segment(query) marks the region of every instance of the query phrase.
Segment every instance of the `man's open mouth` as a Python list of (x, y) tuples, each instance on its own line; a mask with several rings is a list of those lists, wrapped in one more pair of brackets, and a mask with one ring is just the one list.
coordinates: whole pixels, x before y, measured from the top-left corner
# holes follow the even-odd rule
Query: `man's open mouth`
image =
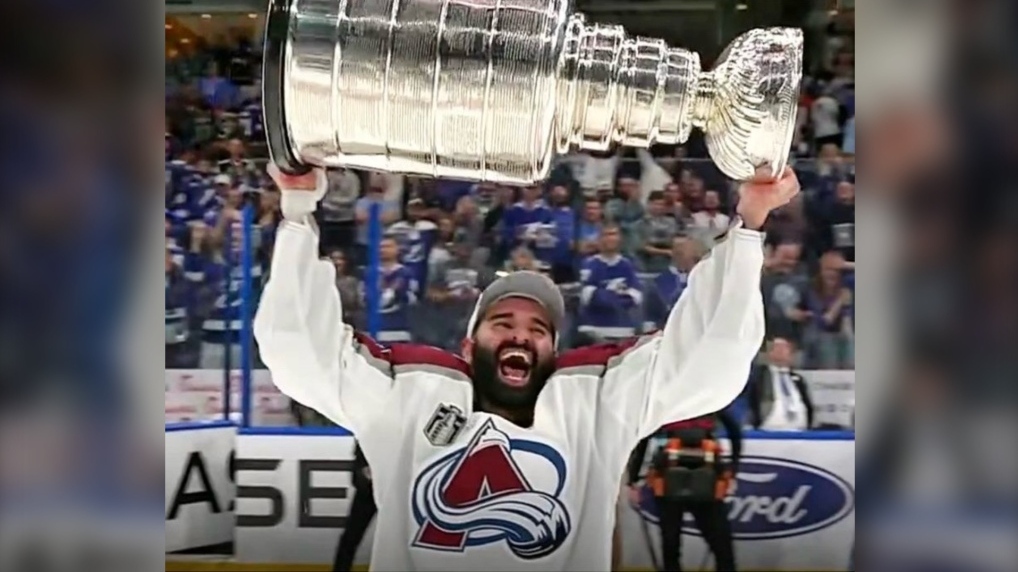
[(533, 357), (528, 351), (517, 348), (502, 350), (498, 357), (498, 370), (503, 381), (509, 385), (515, 387), (521, 387), (528, 383), (532, 369), (533, 361)]

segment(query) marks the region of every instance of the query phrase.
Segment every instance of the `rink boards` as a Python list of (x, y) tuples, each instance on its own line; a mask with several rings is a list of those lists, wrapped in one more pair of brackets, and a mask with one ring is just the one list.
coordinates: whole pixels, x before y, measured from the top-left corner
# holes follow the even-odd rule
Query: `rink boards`
[[(166, 534), (167, 570), (328, 570), (353, 494), (351, 474), (354, 442), (342, 429), (243, 429), (221, 422), (167, 425), (166, 437)], [(818, 432), (807, 434), (748, 434), (735, 494), (728, 500), (740, 570), (847, 570), (854, 537), (855, 446), (850, 434)], [(653, 570), (658, 543), (654, 511), (649, 499), (635, 507), (620, 495), (619, 512), (622, 528), (624, 569)], [(689, 570), (712, 569), (705, 545), (691, 526), (683, 538), (683, 564)], [(233, 544), (234, 558), (224, 561), (178, 556), (170, 553)], [(368, 565), (372, 530), (358, 552), (358, 564)]]

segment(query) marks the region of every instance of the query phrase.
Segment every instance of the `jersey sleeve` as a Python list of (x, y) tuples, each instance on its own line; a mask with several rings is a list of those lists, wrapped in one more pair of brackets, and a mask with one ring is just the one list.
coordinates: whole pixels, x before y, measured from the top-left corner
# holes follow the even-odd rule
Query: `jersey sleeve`
[(630, 259), (626, 259), (625, 264), (625, 282), (626, 288), (625, 293), (633, 305), (638, 306), (642, 304), (643, 300), (643, 294), (640, 281), (637, 275), (635, 266)]
[(736, 229), (693, 269), (687, 287), (667, 317), (663, 330), (618, 347), (607, 361), (598, 398), (601, 409), (616, 417), (619, 424), (628, 432), (633, 444), (665, 424), (709, 414), (724, 408), (739, 396), (747, 381), (751, 365), (762, 344), (765, 332), (763, 307), (759, 286), (763, 261), (762, 235), (755, 231)]
[(271, 371), (273, 381), (282, 392), (297, 401), (320, 412), (332, 421), (357, 433), (383, 412), (393, 385), (392, 371), (381, 350), (369, 338), (359, 335), (342, 322), (342, 311), (333, 264), (318, 259), (318, 235), (310, 224), (284, 221), (277, 235), (270, 276), (263, 293), (254, 323), (254, 332), (262, 359)]
[(599, 305), (602, 301), (600, 296), (595, 296), (596, 294), (603, 293), (603, 289), (599, 285), (599, 271), (598, 264), (594, 256), (590, 256), (583, 260), (579, 274), (581, 284), (580, 299), (580, 305), (584, 307), (592, 304)]

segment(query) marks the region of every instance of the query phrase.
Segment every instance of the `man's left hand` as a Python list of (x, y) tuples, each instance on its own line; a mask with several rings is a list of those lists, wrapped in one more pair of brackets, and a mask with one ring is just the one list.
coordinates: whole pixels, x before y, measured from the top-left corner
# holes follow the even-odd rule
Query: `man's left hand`
[(755, 177), (742, 183), (739, 188), (739, 202), (736, 208), (738, 215), (742, 217), (746, 228), (757, 230), (761, 229), (769, 213), (789, 203), (800, 192), (800, 185), (796, 175), (790, 167), (786, 167), (781, 176), (775, 179), (765, 170), (760, 170)]

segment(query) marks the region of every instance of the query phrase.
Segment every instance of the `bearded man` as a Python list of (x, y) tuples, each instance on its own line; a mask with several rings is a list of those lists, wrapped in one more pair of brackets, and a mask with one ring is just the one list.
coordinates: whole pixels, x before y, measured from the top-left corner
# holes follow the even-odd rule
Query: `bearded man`
[[(794, 174), (788, 168), (777, 178), (763, 177), (741, 184), (738, 216), (726, 236), (690, 273), (688, 284), (660, 332), (623, 342), (557, 352), (557, 343), (565, 322), (565, 306), (558, 288), (544, 275), (527, 271), (504, 275), (481, 292), (458, 355), (430, 347), (397, 343), (385, 349), (344, 323), (332, 265), (318, 258), (318, 234), (311, 215), (327, 187), (323, 171), (295, 177), (271, 171), (281, 191), (284, 220), (278, 232), (270, 275), (253, 328), (263, 357), (279, 390), (355, 433), (371, 468), (378, 511), (371, 564), (373, 570), (499, 571), (610, 570), (619, 478), (635, 445), (663, 425), (708, 414), (724, 408), (741, 393), (764, 336), (764, 313), (759, 284), (764, 260), (761, 229), (769, 212), (789, 202), (800, 189)], [(618, 285), (588, 283), (582, 295), (589, 298)]]

